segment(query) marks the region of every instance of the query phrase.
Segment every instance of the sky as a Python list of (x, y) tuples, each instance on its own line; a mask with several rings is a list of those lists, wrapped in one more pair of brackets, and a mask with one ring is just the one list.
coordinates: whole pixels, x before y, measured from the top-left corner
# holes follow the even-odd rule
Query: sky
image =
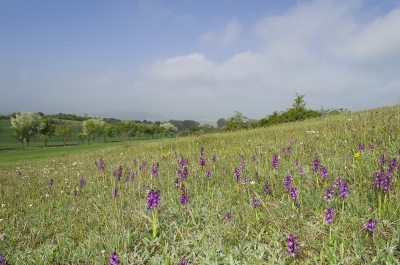
[(0, 114), (4, 115), (19, 111), (40, 112), (47, 114), (66, 113), (124, 119), (141, 119), (140, 113), (150, 119), (191, 119), (210, 124), (220, 118), (227, 119), (239, 111), (250, 119), (260, 119), (277, 111), (284, 111), (291, 106), (297, 94), (304, 95), (306, 107), (314, 110), (340, 108), (356, 111), (400, 103), (400, 0), (283, 0), (279, 1), (267, 0), (173, 0), (168, 1), (148, 0), (137, 1), (119, 0), (112, 1), (106, 0), (0, 0)]

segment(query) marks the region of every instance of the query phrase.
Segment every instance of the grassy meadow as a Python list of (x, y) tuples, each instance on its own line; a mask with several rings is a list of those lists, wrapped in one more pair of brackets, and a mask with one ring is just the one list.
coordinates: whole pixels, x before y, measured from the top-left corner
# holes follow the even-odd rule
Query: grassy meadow
[[(50, 151), (57, 149), (61, 150), (75, 147), (45, 148), (43, 155), (28, 157), (32, 150), (18, 151), (20, 155), (0, 160), (0, 251), (8, 264), (111, 264), (110, 255), (124, 264), (400, 264), (400, 165), (397, 161), (400, 157), (400, 105), (364, 111), (323, 117), (306, 121), (244, 131), (149, 141), (125, 141), (120, 143), (85, 145), (67, 155)], [(158, 196), (148, 196), (158, 192)]]

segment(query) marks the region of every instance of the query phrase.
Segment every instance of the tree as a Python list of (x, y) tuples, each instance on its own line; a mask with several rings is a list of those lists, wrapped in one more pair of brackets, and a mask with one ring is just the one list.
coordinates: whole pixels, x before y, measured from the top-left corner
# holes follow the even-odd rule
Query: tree
[(104, 120), (100, 118), (92, 118), (85, 121), (84, 120), (82, 124), (83, 126), (83, 130), (86, 135), (87, 135), (88, 139), (88, 145), (89, 143), (89, 138), (92, 138), (92, 142), (94, 142), (94, 140), (95, 136), (100, 134), (103, 130), (103, 128), (105, 124)]
[(224, 118), (220, 118), (219, 120), (218, 118), (217, 124), (218, 128), (223, 128), (224, 124), (225, 126), (226, 120)]
[(66, 139), (67, 137), (71, 137), (73, 135), (72, 131), (72, 127), (69, 125), (61, 125), (56, 128), (55, 134), (58, 136), (64, 137), (63, 138), (64, 146), (66, 146)]
[[(106, 137), (110, 137), (108, 138), (114, 137), (114, 126), (111, 124), (107, 124), (103, 127), (104, 139), (106, 143)], [(111, 139), (110, 140), (111, 142)]]
[(55, 125), (51, 123), (52, 122), (48, 119), (44, 118), (40, 120), (40, 128), (38, 132), (39, 133), (39, 137), (44, 141), (44, 147), (47, 147), (47, 140), (53, 136), (54, 136), (55, 132)]
[(16, 139), (21, 142), (23, 148), (23, 144), (25, 140), (26, 141), (29, 148), (29, 144), (30, 138), (36, 134), (40, 128), (40, 120), (41, 120), (40, 116), (36, 113), (33, 113), (29, 112), (27, 113), (16, 113), (15, 118), (11, 116), (11, 120), (12, 136)]
[[(172, 136), (178, 131), (177, 127), (171, 123), (169, 122), (167, 122), (162, 124), (159, 126), (162, 127), (166, 130), (166, 132)], [(166, 134), (165, 132), (164, 135)]]
[(246, 123), (247, 123), (249, 119), (240, 112), (239, 111), (235, 111), (235, 115), (231, 117), (226, 121), (225, 125), (225, 129), (229, 131), (234, 131), (238, 130), (245, 129), (248, 127)]
[(78, 139), (78, 140), (83, 146), (83, 143), (86, 138), (86, 134), (81, 132), (76, 135)]

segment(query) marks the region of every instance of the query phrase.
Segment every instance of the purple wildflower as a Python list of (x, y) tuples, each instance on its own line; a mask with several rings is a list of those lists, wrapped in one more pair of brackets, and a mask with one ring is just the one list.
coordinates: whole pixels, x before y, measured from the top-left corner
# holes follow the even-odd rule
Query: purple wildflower
[(215, 163), (216, 161), (216, 155), (213, 155), (212, 159), (212, 163)]
[(364, 224), (364, 228), (365, 227), (371, 232), (373, 232), (377, 229), (377, 225), (378, 221), (377, 220), (369, 219), (369, 221), (368, 222)]
[(133, 165), (136, 166), (137, 164), (137, 160), (135, 158), (133, 161)]
[(264, 187), (264, 194), (268, 194), (270, 191), (269, 184), (268, 180), (267, 180)]
[(119, 197), (118, 193), (118, 189), (116, 187), (114, 190), (114, 197), (117, 198)]
[(337, 215), (336, 214), (333, 208), (327, 208), (325, 212), (324, 211), (325, 219), (325, 223), (328, 224), (333, 222), (333, 216)]
[(386, 159), (384, 155), (384, 153), (381, 157), (380, 161), (381, 165), (381, 166), (385, 164), (386, 163)]
[(201, 155), (199, 165), (203, 167), (205, 164), (204, 156), (203, 158)]
[(245, 177), (242, 177), (242, 184), (245, 185), (248, 181), (249, 180)]
[(184, 258), (183, 258), (181, 259), (180, 260), (179, 265), (190, 265), (191, 264), (188, 259)]
[(290, 190), (290, 194), (293, 200), (296, 200), (298, 196), (297, 188), (293, 187), (291, 187)]
[(359, 152), (364, 151), (365, 147), (361, 142), (358, 147), (358, 151), (361, 151)]
[(278, 169), (278, 163), (279, 163), (278, 159), (278, 155), (274, 155), (272, 162), (272, 166), (274, 169)]
[(371, 151), (375, 148), (374, 144), (370, 144), (369, 147), (369, 148)]
[(224, 217), (224, 220), (228, 221), (232, 221), (233, 219), (233, 217), (229, 211)]
[(304, 174), (304, 169), (302, 167), (298, 167), (298, 172), (301, 176), (302, 175)]
[(118, 254), (117, 256), (116, 252), (115, 252), (111, 254), (110, 259), (110, 265), (117, 265), (121, 263), (121, 262), (122, 261), (118, 260)]
[(180, 204), (183, 205), (184, 205), (189, 202), (188, 201), (187, 195), (184, 191), (184, 193), (182, 193), (180, 200)]
[(74, 192), (74, 196), (77, 197), (79, 194), (77, 190), (75, 188)]
[(83, 188), (84, 184), (85, 186), (85, 182), (82, 176), (79, 183), (81, 184), (79, 184), (80, 188)]
[(209, 169), (207, 169), (206, 174), (206, 179), (209, 180), (211, 176), (211, 170)]
[(347, 197), (348, 195), (348, 187), (347, 183), (343, 182), (341, 178), (340, 177), (338, 178), (334, 181), (334, 185), (338, 187), (339, 191), (339, 193), (338, 197)]
[(320, 170), (320, 174), (322, 178), (323, 176), (326, 180), (327, 181), (329, 180), (327, 176), (328, 176), (329, 173), (326, 167), (321, 167)]
[(334, 194), (334, 190), (331, 188), (327, 188), (324, 192), (324, 197), (328, 203), (329, 201), (330, 203), (330, 201)]
[(154, 208), (155, 207), (159, 207), (159, 198), (160, 192), (158, 189), (157, 191), (151, 190), (148, 195), (147, 201), (148, 205), (148, 209), (150, 210)]
[(130, 180), (133, 181), (134, 181), (137, 174), (138, 173), (136, 173), (132, 171), (130, 175)]
[(297, 159), (296, 158), (295, 163), (296, 167), (300, 166), (299, 165), (299, 160)]
[(283, 146), (282, 151), (283, 156), (285, 153), (285, 148)]
[(0, 254), (0, 265), (8, 265), (10, 264), (6, 263), (5, 256), (5, 254), (1, 253)]
[(291, 153), (291, 147), (289, 146), (287, 147), (286, 148), (286, 153), (289, 154)]
[(204, 152), (204, 147), (202, 147), (200, 151), (200, 156), (203, 156)]
[(313, 172), (315, 172), (315, 173), (319, 171), (320, 167), (320, 163), (318, 159), (318, 156), (316, 156), (313, 161), (313, 165), (314, 169), (313, 167)]
[(179, 161), (179, 164), (182, 166), (184, 166), (188, 164), (188, 162), (182, 155)]
[(53, 186), (54, 181), (51, 177), (49, 184), (51, 186)]
[(235, 168), (234, 173), (235, 176), (237, 181), (239, 181), (241, 177), (240, 172), (238, 168)]
[(295, 255), (296, 257), (295, 248), (300, 249), (299, 238), (296, 236), (292, 234), (289, 234), (287, 241), (288, 246), (287, 251), (287, 253), (291, 255), (294, 259)]
[(251, 201), (251, 205), (256, 206), (258, 205), (259, 201), (255, 198), (253, 197)]
[(292, 175), (288, 175), (285, 179), (284, 182), (284, 186), (287, 191), (289, 191), (292, 186)]
[(159, 163), (155, 163), (157, 164), (152, 164), (151, 174), (153, 178), (154, 177), (157, 178), (158, 177), (158, 173)]
[(122, 172), (123, 170), (121, 165), (119, 165), (118, 170), (118, 174), (117, 179), (119, 182), (122, 176)]

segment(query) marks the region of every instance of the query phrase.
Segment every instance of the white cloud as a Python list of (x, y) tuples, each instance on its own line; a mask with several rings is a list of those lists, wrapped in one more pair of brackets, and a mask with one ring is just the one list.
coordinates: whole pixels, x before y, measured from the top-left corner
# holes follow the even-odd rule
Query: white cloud
[(237, 41), (240, 36), (242, 29), (242, 27), (240, 23), (235, 19), (231, 21), (230, 21), (218, 34), (213, 31), (208, 31), (203, 34), (200, 38), (200, 41), (208, 44), (212, 44), (223, 45), (223, 46), (231, 44), (236, 41)]

